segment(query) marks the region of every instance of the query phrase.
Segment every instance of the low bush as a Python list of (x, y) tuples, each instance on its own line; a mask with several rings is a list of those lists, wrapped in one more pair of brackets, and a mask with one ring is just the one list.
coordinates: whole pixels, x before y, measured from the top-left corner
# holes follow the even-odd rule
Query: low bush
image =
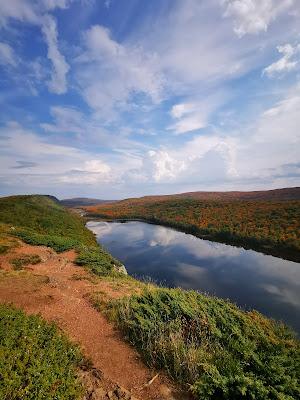
[(105, 276), (115, 274), (117, 274), (116, 267), (122, 264), (107, 252), (99, 247), (92, 248), (88, 247), (80, 247), (79, 254), (75, 261), (76, 264), (80, 266), (84, 266), (88, 268), (92, 272), (97, 275), (101, 276)]
[(82, 391), (81, 386), (76, 377), (76, 367), (83, 361), (79, 348), (71, 344), (55, 325), (47, 323), (37, 316), (27, 316), (21, 311), (6, 305), (0, 305), (0, 400), (73, 400), (82, 398)]
[(0, 245), (0, 255), (2, 254), (6, 254), (8, 251), (10, 247), (6, 245)]
[(80, 243), (72, 238), (61, 236), (55, 235), (41, 234), (27, 230), (27, 231), (24, 230), (15, 232), (15, 235), (22, 239), (25, 243), (33, 245), (42, 245), (50, 247), (54, 249), (58, 253), (66, 251), (77, 247)]
[(34, 265), (39, 263), (42, 261), (39, 255), (23, 255), (23, 256), (10, 260), (10, 262), (13, 266), (15, 270), (19, 270), (28, 265)]
[(186, 291), (179, 289), (147, 289), (142, 294), (115, 301), (111, 305), (111, 313), (131, 343), (137, 347), (149, 365), (164, 369), (176, 380), (190, 387), (197, 399), (205, 400), (216, 399), (220, 400), (247, 399), (280, 399), (290, 400), (300, 398), (300, 346), (293, 333), (281, 324), (269, 319), (254, 311), (244, 312), (230, 302), (200, 294), (194, 291)]

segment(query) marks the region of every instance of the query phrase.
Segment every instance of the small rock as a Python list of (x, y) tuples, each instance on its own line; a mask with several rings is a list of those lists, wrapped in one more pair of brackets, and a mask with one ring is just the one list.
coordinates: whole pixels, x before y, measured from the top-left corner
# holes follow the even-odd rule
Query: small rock
[(127, 275), (128, 274), (126, 268), (123, 264), (121, 265), (115, 265), (114, 263), (114, 267), (116, 271), (125, 275)]
[(90, 397), (90, 400), (103, 400), (105, 399), (105, 395), (106, 393), (104, 389), (100, 387), (101, 388), (96, 388), (92, 393)]
[(98, 379), (102, 379), (103, 378), (103, 374), (102, 371), (96, 368), (93, 368), (91, 372), (94, 377)]
[(118, 399), (115, 395), (113, 391), (109, 391), (106, 396), (108, 396), (106, 397), (110, 400), (118, 400)]
[(117, 399), (127, 400), (131, 400), (132, 398), (131, 393), (127, 390), (119, 386), (115, 389), (115, 391), (114, 392), (117, 397)]

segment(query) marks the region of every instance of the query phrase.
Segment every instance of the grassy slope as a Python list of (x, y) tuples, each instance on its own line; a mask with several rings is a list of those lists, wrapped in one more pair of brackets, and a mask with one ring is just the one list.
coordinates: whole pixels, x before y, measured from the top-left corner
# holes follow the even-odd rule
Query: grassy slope
[(187, 198), (167, 199), (162, 200), (142, 199), (136, 199), (121, 201), (116, 203), (87, 207), (86, 209), (91, 217), (96, 216), (115, 219), (142, 219), (152, 222), (173, 227), (203, 238), (231, 244), (241, 245), (247, 248), (257, 249), (266, 253), (283, 257), (295, 261), (300, 261), (300, 201), (223, 201), (199, 200)]
[(89, 230), (85, 228), (84, 221), (77, 215), (67, 210), (50, 197), (46, 196), (33, 195), (31, 196), (13, 196), (4, 198), (0, 198), (0, 223), (2, 223), (2, 232), (7, 235), (7, 232), (19, 237), (27, 243), (35, 245), (45, 245), (50, 247), (59, 252), (71, 249), (75, 249), (79, 254), (77, 258), (77, 263), (89, 268), (95, 273), (102, 275), (113, 274), (115, 265), (121, 264), (109, 254), (99, 247), (93, 234)]
[[(120, 327), (130, 340), (141, 352), (148, 363), (164, 369), (177, 380), (191, 388), (197, 399), (280, 399), (290, 400), (299, 398), (299, 380), (300, 358), (299, 343), (287, 328), (268, 319), (255, 312), (247, 313), (239, 309), (231, 303), (191, 291), (151, 288), (140, 294), (114, 302), (111, 306), (111, 312)], [(55, 249), (76, 248), (82, 263), (101, 274), (110, 274), (112, 269), (105, 269), (113, 259), (96, 246), (95, 238), (85, 227), (81, 219), (47, 198), (38, 196), (19, 196), (0, 200), (0, 220), (4, 232), (16, 233), (30, 243), (39, 244), (51, 244)], [(21, 358), (21, 370), (27, 347), (21, 341), (32, 334), (36, 337), (35, 326), (29, 325), (24, 338), (21, 324), (17, 323), (13, 337), (20, 337), (12, 342), (18, 344), (14, 349)], [(49, 341), (44, 341), (45, 345), (38, 349), (34, 346), (26, 355), (30, 360), (39, 359), (39, 351), (47, 351)], [(0, 351), (1, 356), (5, 358), (12, 343), (8, 334)], [(41, 385), (41, 389), (45, 390), (49, 387), (47, 378)], [(54, 358), (54, 369), (59, 368)], [(5, 335), (10, 331), (5, 328)]]

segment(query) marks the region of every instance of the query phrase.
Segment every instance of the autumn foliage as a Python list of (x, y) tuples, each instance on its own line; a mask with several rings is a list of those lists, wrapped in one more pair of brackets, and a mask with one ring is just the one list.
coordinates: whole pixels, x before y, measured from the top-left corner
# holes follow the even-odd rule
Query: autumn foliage
[(162, 198), (158, 199), (143, 198), (139, 199), (130, 199), (114, 203), (85, 207), (90, 216), (112, 219), (140, 219), (173, 227), (201, 237), (231, 244), (241, 245), (248, 248), (256, 249), (293, 260), (300, 261), (300, 201), (220, 201), (202, 200), (187, 198)]

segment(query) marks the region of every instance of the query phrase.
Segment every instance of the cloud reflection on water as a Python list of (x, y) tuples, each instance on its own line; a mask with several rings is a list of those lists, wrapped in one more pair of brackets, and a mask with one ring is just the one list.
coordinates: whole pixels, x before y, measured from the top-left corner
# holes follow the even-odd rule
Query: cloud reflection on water
[(125, 263), (129, 273), (139, 276), (149, 276), (155, 280), (171, 286), (178, 286), (188, 289), (194, 289), (210, 293), (224, 298), (228, 298), (240, 305), (247, 308), (256, 308), (270, 316), (282, 319), (293, 325), (300, 331), (300, 323), (295, 319), (300, 310), (300, 264), (267, 255), (254, 251), (200, 239), (166, 227), (132, 221), (127, 223), (88, 222), (88, 226), (97, 236), (100, 242), (115, 256)]

